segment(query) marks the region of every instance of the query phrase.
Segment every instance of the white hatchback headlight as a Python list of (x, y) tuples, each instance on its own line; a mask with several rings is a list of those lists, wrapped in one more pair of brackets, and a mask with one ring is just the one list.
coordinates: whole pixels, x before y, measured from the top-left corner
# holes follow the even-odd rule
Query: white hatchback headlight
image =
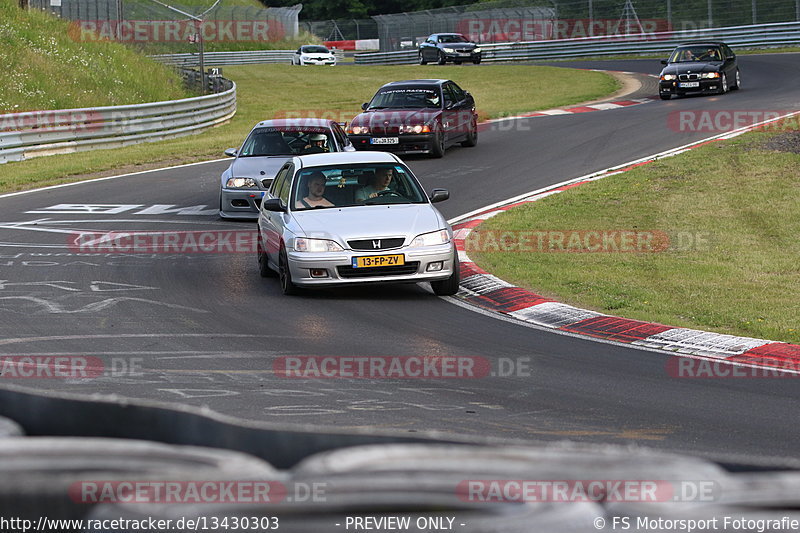
[(301, 252), (336, 252), (343, 251), (343, 248), (337, 243), (333, 241), (324, 239), (298, 238), (294, 238), (294, 250)]
[(448, 231), (443, 229), (433, 232), (420, 235), (414, 238), (411, 244), (412, 247), (433, 246), (450, 243), (450, 236)]
[(255, 180), (251, 178), (240, 178), (234, 177), (228, 179), (226, 183), (226, 188), (242, 189), (245, 188), (257, 188), (258, 186)]

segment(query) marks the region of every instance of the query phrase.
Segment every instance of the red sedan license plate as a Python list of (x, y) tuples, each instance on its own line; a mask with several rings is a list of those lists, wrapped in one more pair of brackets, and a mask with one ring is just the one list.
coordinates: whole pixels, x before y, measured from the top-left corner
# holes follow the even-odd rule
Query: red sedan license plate
[(399, 266), (404, 265), (404, 254), (396, 254), (394, 255), (368, 256), (360, 257), (352, 257), (352, 264), (353, 268), (357, 268), (389, 266)]

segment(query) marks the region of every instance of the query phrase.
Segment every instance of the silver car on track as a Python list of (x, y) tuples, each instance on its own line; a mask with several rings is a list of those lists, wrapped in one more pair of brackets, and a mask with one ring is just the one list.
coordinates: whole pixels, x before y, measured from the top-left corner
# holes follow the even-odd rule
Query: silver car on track
[(221, 176), (219, 203), (219, 214), (221, 218), (257, 219), (262, 198), (278, 171), (288, 159), (295, 155), (349, 151), (354, 151), (353, 146), (339, 123), (332, 120), (314, 118), (269, 119), (261, 122), (252, 129), (239, 149), (231, 148), (225, 151), (226, 155), (236, 158)]
[(458, 258), (451, 227), (432, 204), (447, 199), (450, 193), (443, 189), (434, 189), (429, 197), (410, 170), (396, 155), (383, 152), (354, 152), (293, 157), (280, 169), (262, 203), (258, 221), (259, 231), (258, 260), (262, 277), (279, 275), (282, 292), (292, 294), (301, 288), (370, 283), (404, 283), (429, 282), (437, 295), (451, 295), (457, 293), (459, 282)]

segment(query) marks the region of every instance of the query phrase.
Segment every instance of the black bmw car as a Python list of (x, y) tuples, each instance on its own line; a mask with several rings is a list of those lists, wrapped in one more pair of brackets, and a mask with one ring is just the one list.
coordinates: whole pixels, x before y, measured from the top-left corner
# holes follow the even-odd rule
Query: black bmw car
[(739, 69), (734, 52), (724, 43), (716, 41), (704, 41), (681, 44), (673, 51), (668, 60), (662, 60), (664, 67), (660, 75), (659, 90), (661, 99), (668, 100), (672, 95), (683, 96), (689, 94), (723, 94), (729, 90), (739, 89), (741, 83)]
[(431, 34), (424, 42), (419, 45), (419, 64), (424, 65), (430, 62), (436, 62), (440, 65), (445, 65), (448, 61), (458, 64), (468, 61), (479, 64), (482, 58), (482, 53), (481, 49), (477, 44), (473, 43), (461, 34), (454, 33)]

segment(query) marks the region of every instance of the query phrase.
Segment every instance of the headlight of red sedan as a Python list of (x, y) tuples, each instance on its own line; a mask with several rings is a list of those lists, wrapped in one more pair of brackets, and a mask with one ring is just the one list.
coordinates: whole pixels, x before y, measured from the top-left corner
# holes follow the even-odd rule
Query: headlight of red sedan
[(421, 125), (401, 125), (399, 129), (399, 133), (404, 134), (414, 134), (429, 133), (431, 130), (429, 124)]

